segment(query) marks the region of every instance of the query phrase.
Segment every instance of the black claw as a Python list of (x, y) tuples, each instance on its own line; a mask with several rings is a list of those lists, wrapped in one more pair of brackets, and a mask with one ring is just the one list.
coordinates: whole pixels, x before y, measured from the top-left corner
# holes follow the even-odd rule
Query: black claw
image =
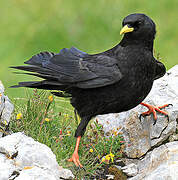
[(141, 122), (141, 118), (144, 116), (141, 114), (139, 116), (140, 123)]
[(140, 114), (139, 117), (140, 123), (142, 120), (142, 116), (143, 118), (147, 115), (144, 115)]
[(168, 124), (169, 122), (169, 116), (167, 114), (166, 116), (168, 120)]
[(173, 104), (168, 104), (168, 106), (166, 107), (172, 106), (173, 108)]
[(153, 122), (153, 127), (156, 123), (156, 121), (153, 117), (154, 124)]
[[(169, 116), (168, 115), (164, 115), (167, 117), (168, 121), (169, 124)], [(155, 125), (157, 120), (156, 121), (153, 117), (154, 122), (153, 125)]]
[(150, 116), (148, 115), (144, 115), (140, 114), (139, 117), (140, 123), (142, 119), (140, 118), (144, 117), (143, 118), (147, 116)]

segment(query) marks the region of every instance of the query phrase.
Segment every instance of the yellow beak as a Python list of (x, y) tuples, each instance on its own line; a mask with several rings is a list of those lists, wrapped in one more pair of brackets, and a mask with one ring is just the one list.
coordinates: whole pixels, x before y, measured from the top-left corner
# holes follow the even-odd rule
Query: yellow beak
[(121, 29), (120, 34), (120, 35), (130, 32), (134, 31), (134, 28), (132, 27), (128, 27), (128, 25), (126, 25)]

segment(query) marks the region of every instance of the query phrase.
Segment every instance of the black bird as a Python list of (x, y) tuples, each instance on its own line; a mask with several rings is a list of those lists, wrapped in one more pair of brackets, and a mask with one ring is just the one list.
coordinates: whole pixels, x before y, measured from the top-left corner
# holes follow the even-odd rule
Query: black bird
[[(24, 63), (28, 66), (15, 66), (14, 68), (32, 72), (30, 73), (25, 73), (45, 79), (41, 81), (21, 82), (16, 86), (11, 87), (25, 87), (52, 90), (59, 90), (59, 92), (53, 92), (54, 95), (59, 96), (71, 96), (71, 103), (81, 118), (81, 122), (77, 128), (75, 135), (77, 139), (76, 146), (73, 154), (69, 161), (73, 161), (78, 166), (82, 167), (82, 166), (79, 160), (78, 149), (81, 137), (83, 136), (87, 125), (92, 117), (103, 114), (112, 113), (117, 113), (131, 109), (141, 103), (143, 105), (150, 109), (142, 115), (147, 115), (153, 112), (156, 120), (156, 110), (166, 115), (168, 114), (156, 107), (143, 103), (142, 102), (151, 90), (153, 83), (153, 81), (163, 76), (166, 71), (165, 66), (153, 57), (153, 44), (156, 32), (155, 24), (149, 17), (144, 14), (129, 14), (122, 22), (123, 27), (120, 32), (121, 35), (124, 34), (124, 36), (120, 43), (114, 47), (104, 52), (96, 54), (87, 54), (73, 47), (69, 49), (65, 48), (63, 49), (57, 54), (50, 52), (42, 52), (34, 56), (29, 60)], [(160, 108), (166, 107), (165, 105)], [(65, 93), (61, 93), (62, 90)]]

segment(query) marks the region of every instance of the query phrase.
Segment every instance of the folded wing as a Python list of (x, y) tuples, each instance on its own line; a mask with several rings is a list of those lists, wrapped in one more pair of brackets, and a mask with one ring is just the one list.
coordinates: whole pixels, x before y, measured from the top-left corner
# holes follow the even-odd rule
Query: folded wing
[(12, 87), (28, 87), (44, 89), (50, 89), (63, 90), (67, 87), (73, 87), (84, 88), (84, 89), (101, 87), (109, 85), (114, 83), (118, 81), (122, 78), (122, 75), (117, 64), (117, 60), (116, 59), (103, 54), (90, 55), (79, 50), (73, 47), (69, 49), (65, 48), (60, 51), (60, 53), (56, 54), (48, 52), (42, 52), (34, 56), (29, 60), (24, 63), (28, 66), (16, 66), (11, 68), (13, 68), (28, 71), (31, 73), (23, 73), (26, 74), (32, 75), (45, 79), (41, 81), (25, 82), (20, 82), (19, 85)]

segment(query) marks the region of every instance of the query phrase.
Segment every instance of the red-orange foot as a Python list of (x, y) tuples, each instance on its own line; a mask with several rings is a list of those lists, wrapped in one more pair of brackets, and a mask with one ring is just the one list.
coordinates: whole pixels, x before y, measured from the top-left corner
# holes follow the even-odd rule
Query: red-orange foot
[(144, 103), (139, 103), (142, 105), (148, 108), (149, 110), (145, 112), (142, 113), (141, 116), (151, 115), (149, 114), (153, 113), (153, 116), (156, 123), (157, 117), (156, 111), (161, 113), (167, 116), (168, 118), (168, 113), (164, 111), (161, 110), (161, 109), (169, 106), (170, 105), (172, 104), (166, 104), (162, 106), (158, 106), (158, 107)]
[(67, 160), (70, 162), (73, 162), (77, 167), (81, 167), (82, 168), (83, 167), (79, 160), (79, 156), (77, 151), (76, 153), (75, 150), (71, 158)]
[(81, 136), (77, 137), (77, 139), (75, 149), (73, 154), (71, 158), (67, 160), (70, 162), (74, 162), (74, 163), (78, 168), (80, 165), (81, 169), (83, 167), (79, 160), (79, 158), (78, 151), (81, 138)]

